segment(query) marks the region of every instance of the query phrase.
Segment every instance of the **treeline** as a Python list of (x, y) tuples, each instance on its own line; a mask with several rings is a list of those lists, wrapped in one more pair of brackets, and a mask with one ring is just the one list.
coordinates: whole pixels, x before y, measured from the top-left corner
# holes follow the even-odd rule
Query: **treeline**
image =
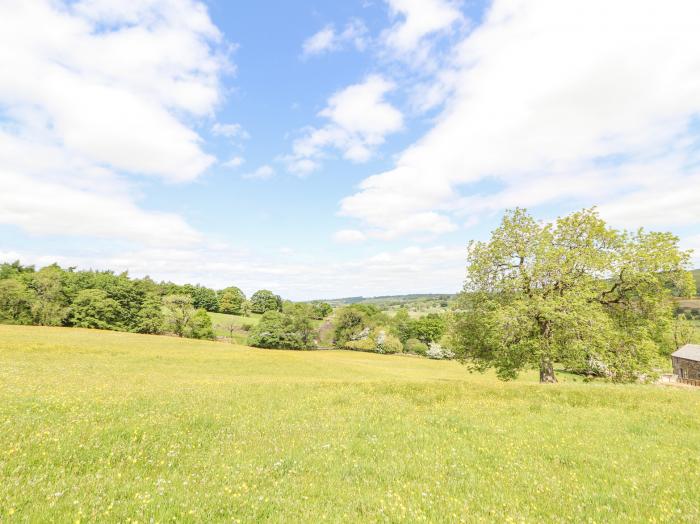
[[(253, 327), (247, 342), (252, 346), (275, 349), (314, 349), (329, 344), (334, 348), (373, 352), (384, 354), (409, 353), (440, 359), (452, 357), (452, 353), (439, 344), (445, 333), (447, 326), (446, 314), (432, 313), (416, 319), (412, 318), (404, 307), (391, 317), (374, 305), (364, 304), (354, 304), (337, 309), (331, 320), (325, 326), (315, 327), (313, 320), (323, 319), (334, 310), (326, 303), (309, 304), (285, 302), (282, 311), (269, 311), (262, 316), (257, 326)], [(324, 331), (330, 331), (330, 340), (324, 341)]]
[(154, 334), (168, 333), (190, 338), (215, 338), (208, 312), (218, 312), (240, 315), (282, 310), (283, 304), (282, 298), (267, 290), (256, 291), (248, 300), (243, 292), (237, 287), (216, 290), (198, 285), (180, 285), (169, 282), (156, 282), (147, 277), (139, 279), (130, 278), (127, 273), (116, 274), (111, 271), (78, 270), (53, 264), (37, 270), (34, 266), (26, 266), (17, 262), (0, 264), (0, 323), (80, 327)]

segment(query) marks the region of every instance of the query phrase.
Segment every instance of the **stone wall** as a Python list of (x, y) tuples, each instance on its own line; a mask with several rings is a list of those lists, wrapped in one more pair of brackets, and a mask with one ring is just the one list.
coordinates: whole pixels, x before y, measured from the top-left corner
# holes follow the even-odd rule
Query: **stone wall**
[(690, 379), (700, 379), (700, 361), (695, 361), (672, 356), (672, 361), (674, 374), (678, 375), (680, 377)]

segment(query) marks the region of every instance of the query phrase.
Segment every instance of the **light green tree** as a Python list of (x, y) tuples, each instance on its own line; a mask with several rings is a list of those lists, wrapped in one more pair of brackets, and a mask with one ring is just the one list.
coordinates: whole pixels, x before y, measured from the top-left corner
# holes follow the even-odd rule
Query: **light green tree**
[(68, 300), (64, 291), (64, 285), (63, 280), (64, 274), (60, 267), (56, 265), (51, 265), (43, 268), (32, 275), (28, 285), (34, 292), (34, 299), (31, 306), (33, 319), (34, 324), (52, 326), (61, 325), (69, 312), (68, 305)]
[(500, 378), (512, 379), (525, 367), (539, 368), (541, 382), (555, 382), (554, 364), (559, 363), (570, 369), (601, 369), (614, 380), (632, 380), (650, 371), (661, 354), (669, 352), (669, 331), (673, 323), (672, 290), (689, 295), (694, 287), (688, 268), (691, 253), (678, 249), (678, 238), (668, 233), (618, 231), (607, 226), (594, 209), (580, 211), (550, 223), (538, 222), (524, 210), (517, 209), (506, 214), (488, 242), (471, 242), (468, 251), (467, 280), (451, 319), (449, 342), (457, 357), (479, 370), (494, 366)]
[(187, 327), (186, 335), (188, 338), (205, 339), (215, 339), (215, 334), (213, 330), (211, 318), (205, 309), (199, 308), (193, 314)]
[(165, 325), (168, 330), (179, 337), (186, 337), (192, 318), (196, 311), (192, 304), (192, 299), (189, 295), (179, 294), (168, 295), (163, 298), (163, 310)]
[(32, 321), (31, 312), (32, 296), (26, 286), (21, 280), (13, 278), (9, 278), (0, 280), (0, 322), (18, 324), (28, 324)]
[(244, 315), (244, 305), (246, 301), (245, 294), (237, 287), (229, 287), (220, 292), (219, 305), (219, 311), (222, 313), (237, 315)]

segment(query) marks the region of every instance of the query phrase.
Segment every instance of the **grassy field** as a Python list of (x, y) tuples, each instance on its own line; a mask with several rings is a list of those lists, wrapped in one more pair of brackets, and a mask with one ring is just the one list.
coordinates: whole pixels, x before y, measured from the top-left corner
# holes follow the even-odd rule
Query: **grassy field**
[(491, 375), (469, 375), (459, 364), (406, 357), (332, 351), (302, 352), (260, 350), (220, 343), (73, 329), (0, 326), (0, 521), (120, 521), (156, 522), (267, 521), (281, 522), (358, 521), (694, 522), (700, 520), (700, 390), (654, 386), (622, 386), (568, 382), (555, 386), (539, 386), (531, 374), (514, 383), (500, 383)]
[[(233, 334), (233, 341), (238, 344), (245, 344), (250, 332), (244, 329), (246, 325), (251, 327), (257, 325), (262, 315), (253, 313), (249, 316), (239, 316), (221, 313), (209, 312), (215, 334), (219, 337), (228, 337)], [(232, 325), (236, 327), (233, 333), (228, 329)]]

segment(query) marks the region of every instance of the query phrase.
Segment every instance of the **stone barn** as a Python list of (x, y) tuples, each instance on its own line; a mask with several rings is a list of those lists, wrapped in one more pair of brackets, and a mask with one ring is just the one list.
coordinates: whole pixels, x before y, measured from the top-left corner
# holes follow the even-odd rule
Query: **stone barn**
[(672, 354), (672, 359), (673, 371), (680, 379), (685, 380), (700, 381), (700, 345), (692, 344), (687, 344), (682, 347)]

